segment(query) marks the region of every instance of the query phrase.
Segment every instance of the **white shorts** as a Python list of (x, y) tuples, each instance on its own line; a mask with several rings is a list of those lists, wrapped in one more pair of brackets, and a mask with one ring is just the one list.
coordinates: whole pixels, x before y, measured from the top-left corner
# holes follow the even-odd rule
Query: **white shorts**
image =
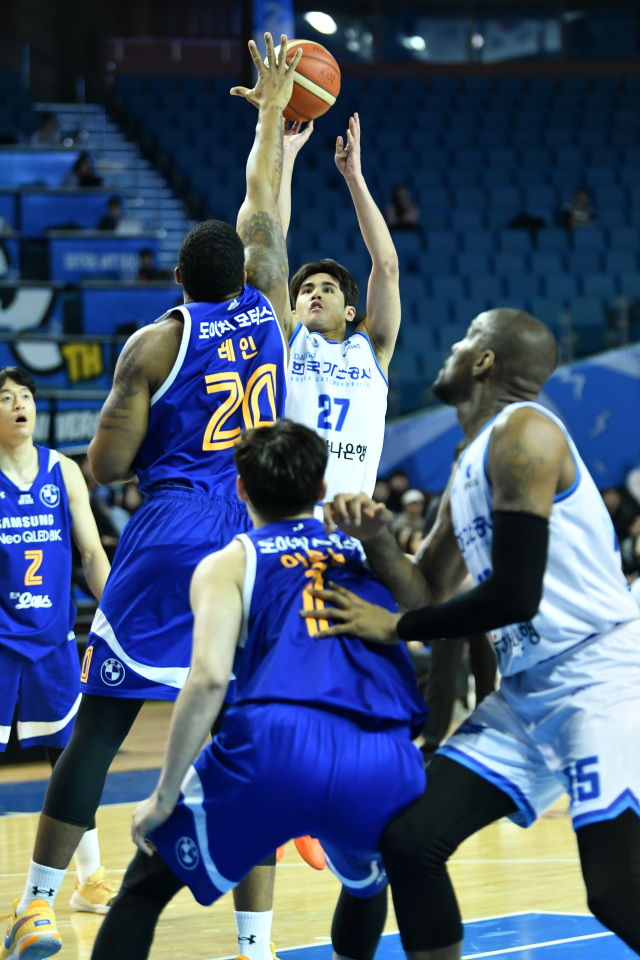
[(520, 826), (528, 827), (566, 791), (569, 795), (574, 829), (603, 820), (614, 819), (629, 807), (640, 817), (640, 620), (634, 620), (520, 673), (502, 679), (499, 691), (488, 696), (438, 751), (467, 767), (508, 793), (519, 809), (510, 818)]

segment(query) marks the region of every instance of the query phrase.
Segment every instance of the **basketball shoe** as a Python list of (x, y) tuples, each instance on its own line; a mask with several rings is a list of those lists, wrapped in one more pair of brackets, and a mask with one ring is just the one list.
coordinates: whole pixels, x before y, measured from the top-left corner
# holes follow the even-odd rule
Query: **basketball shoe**
[[(274, 946), (273, 942), (270, 942), (270, 948), (273, 960), (281, 960), (276, 955)], [(237, 955), (235, 960), (248, 960), (247, 956), (241, 955)]]
[(322, 847), (318, 840), (309, 836), (294, 838), (294, 843), (300, 855), (306, 863), (316, 870), (323, 870), (326, 866), (326, 858)]
[(9, 917), (9, 924), (0, 954), (0, 960), (43, 960), (58, 953), (62, 947), (62, 939), (56, 928), (56, 919), (53, 911), (44, 900), (34, 900), (19, 917), (15, 912), (21, 899), (16, 899), (14, 903), (14, 914)]
[(74, 910), (99, 914), (103, 915), (107, 913), (111, 902), (115, 897), (118, 891), (111, 881), (106, 878), (106, 872), (104, 867), (100, 866), (88, 879), (85, 883), (80, 885), (76, 879), (76, 889), (71, 898), (70, 904)]

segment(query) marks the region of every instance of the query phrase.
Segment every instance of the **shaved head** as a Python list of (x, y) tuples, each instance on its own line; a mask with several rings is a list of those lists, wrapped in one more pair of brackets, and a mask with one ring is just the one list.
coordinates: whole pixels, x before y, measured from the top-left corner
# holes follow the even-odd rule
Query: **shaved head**
[(508, 308), (498, 308), (481, 315), (480, 345), (485, 349), (492, 350), (495, 355), (495, 375), (507, 386), (517, 394), (538, 394), (555, 369), (558, 359), (558, 347), (554, 336), (543, 323), (527, 312)]
[(558, 348), (554, 336), (546, 326), (529, 313), (511, 308), (498, 308), (481, 313), (471, 324), (464, 339), (455, 344), (433, 387), (434, 394), (444, 402), (456, 405), (467, 400), (480, 385), (483, 391), (510, 397), (514, 400), (535, 400), (555, 368), (558, 360)]

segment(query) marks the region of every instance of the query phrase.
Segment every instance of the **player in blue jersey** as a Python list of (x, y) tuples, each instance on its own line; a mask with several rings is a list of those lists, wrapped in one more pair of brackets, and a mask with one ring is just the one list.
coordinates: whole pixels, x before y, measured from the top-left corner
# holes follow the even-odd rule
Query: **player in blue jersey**
[[(0, 751), (6, 749), (16, 705), (18, 710), (17, 732), (21, 747), (43, 746), (53, 768), (69, 739), (80, 701), (80, 668), (74, 630), (76, 611), (71, 598), (72, 536), (80, 551), (87, 583), (99, 601), (110, 569), (91, 510), (86, 485), (78, 466), (67, 457), (32, 442), (36, 423), (35, 382), (29, 373), (17, 367), (0, 368), (0, 563), (2, 572), (0, 595)], [(117, 890), (103, 877), (96, 824), (91, 821), (76, 854), (78, 881), (71, 905), (76, 909), (103, 914)]]
[[(186, 679), (190, 665), (193, 621), (189, 605), (189, 582), (199, 560), (251, 526), (248, 513), (235, 494), (234, 446), (244, 429), (272, 423), (284, 412), (287, 348), (281, 327), (287, 297), (287, 256), (277, 205), (282, 163), (283, 111), (291, 96), (298, 53), (287, 67), (284, 52), (277, 59), (271, 37), (267, 36), (268, 64), (263, 62), (253, 41), (250, 46), (259, 75), (254, 94), (260, 107), (255, 142), (247, 164), (247, 195), (239, 213), (237, 228), (212, 220), (195, 226), (182, 243), (176, 276), (184, 291), (184, 304), (129, 338), (116, 367), (113, 387), (101, 413), (98, 429), (88, 451), (92, 472), (98, 483), (111, 484), (135, 471), (149, 499), (128, 524), (120, 540), (108, 584), (95, 617), (82, 672), (83, 696), (71, 741), (58, 764), (46, 794), (27, 884), (13, 925), (17, 927), (32, 899), (32, 887), (47, 888), (47, 906), (51, 907), (70, 858), (98, 806), (109, 766), (146, 698), (174, 700)], [(37, 937), (38, 912), (31, 907), (26, 931)], [(269, 912), (271, 892), (265, 891)]]
[[(426, 780), (421, 755), (411, 740), (427, 715), (405, 647), (388, 649), (339, 637), (319, 644), (317, 623), (300, 618), (300, 608), (315, 606), (309, 589), (333, 580), (394, 612), (396, 608), (390, 594), (365, 566), (359, 542), (339, 534), (327, 535), (321, 522), (313, 517), (314, 506), (325, 488), (326, 444), (313, 430), (284, 419), (271, 428), (247, 432), (235, 449), (239, 497), (247, 503), (255, 528), (199, 563), (190, 588), (195, 619), (192, 670), (176, 704), (165, 762), (156, 791), (135, 812), (132, 834), (140, 849), (128, 869), (121, 890), (96, 940), (92, 960), (142, 960), (147, 957), (161, 910), (185, 883), (200, 903), (209, 904), (234, 887), (262, 857), (295, 836), (311, 834), (321, 840), (330, 867), (353, 897), (386, 903), (386, 875), (377, 849), (385, 824), (422, 794)], [(201, 745), (222, 707), (235, 657), (238, 693), (219, 734), (201, 752)], [(360, 957), (345, 943), (333, 942), (339, 956)]]

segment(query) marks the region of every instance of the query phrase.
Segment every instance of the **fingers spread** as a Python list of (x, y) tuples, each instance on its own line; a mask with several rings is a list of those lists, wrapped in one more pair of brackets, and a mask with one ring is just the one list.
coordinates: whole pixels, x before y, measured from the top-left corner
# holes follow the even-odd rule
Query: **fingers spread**
[(278, 69), (282, 72), (286, 72), (286, 59), (287, 53), (288, 39), (286, 35), (282, 33), (281, 38), (280, 48), (278, 54)]
[(257, 46), (253, 40), (250, 40), (248, 45), (250, 53), (258, 72), (260, 76), (264, 75), (266, 67)]
[(270, 33), (266, 33), (264, 35), (266, 47), (268, 66), (269, 70), (276, 70), (277, 64), (276, 65), (275, 49), (272, 37)]
[(295, 70), (303, 54), (303, 48), (298, 48), (288, 67), (289, 70)]

